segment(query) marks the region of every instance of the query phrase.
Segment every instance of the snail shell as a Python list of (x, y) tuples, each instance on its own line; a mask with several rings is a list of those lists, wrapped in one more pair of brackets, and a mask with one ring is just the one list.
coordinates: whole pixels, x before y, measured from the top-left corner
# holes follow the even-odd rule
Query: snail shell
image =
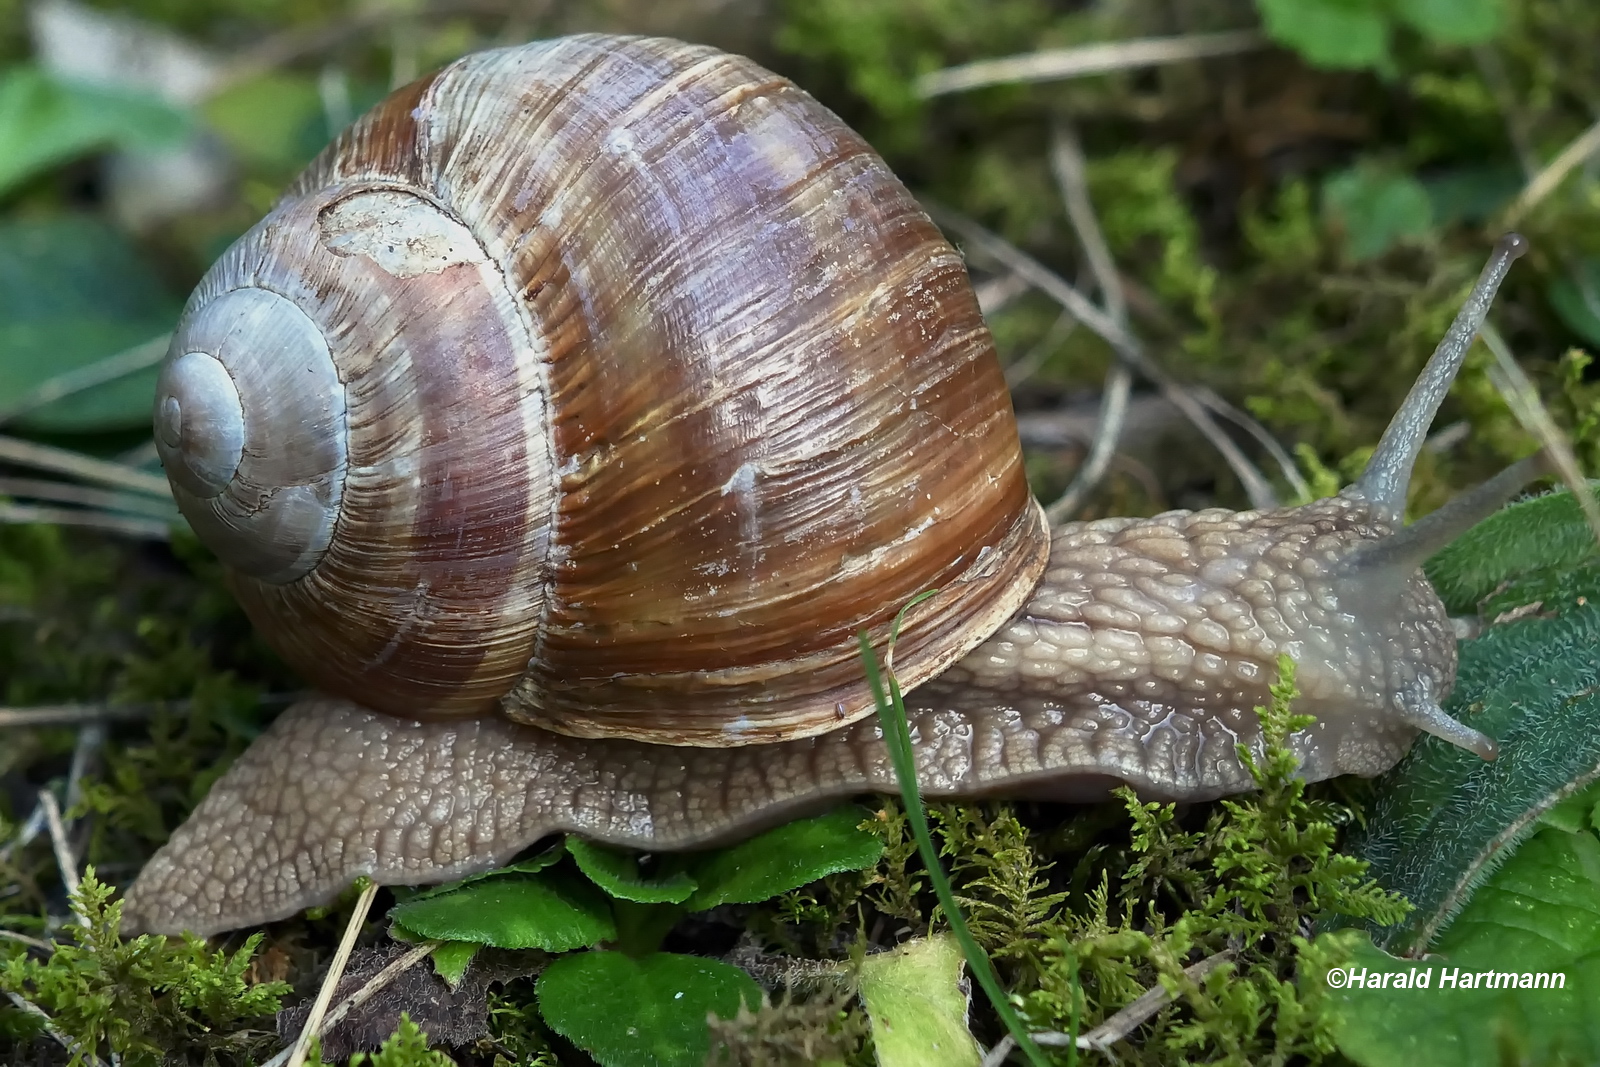
[(476, 715), (494, 709), (563, 733), (692, 745), (762, 743), (831, 730), (872, 710), (854, 641), (864, 626), (881, 638), (892, 615), (921, 590), (942, 590), (901, 632), (895, 663), (906, 686), (933, 676), (977, 645), (1022, 605), (1045, 566), (1049, 535), (1025, 484), (1009, 396), (961, 260), (877, 155), (838, 118), (792, 84), (739, 57), (674, 41), (579, 36), (471, 56), (394, 94), (329, 147), (274, 210), (223, 256), (190, 299), (157, 390), (156, 437), (183, 514), (232, 570), (234, 590), (257, 628), (313, 685), (381, 711), (412, 716)]

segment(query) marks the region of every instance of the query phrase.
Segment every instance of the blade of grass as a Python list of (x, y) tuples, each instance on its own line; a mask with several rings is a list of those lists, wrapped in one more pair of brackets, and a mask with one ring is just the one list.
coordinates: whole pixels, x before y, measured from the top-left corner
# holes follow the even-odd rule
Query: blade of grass
[[(972, 972), (1018, 1047), (1035, 1067), (1049, 1067), (1049, 1062), (1030, 1036), (1005, 996), (990, 960), (971, 935), (939, 859), (922, 803), (902, 694), (891, 667), (888, 672), (888, 693), (886, 697), (878, 660), (865, 631), (858, 633), (861, 654), (903, 799), (905, 811), (937, 897)], [(891, 630), (886, 657), (892, 665), (892, 649), (905, 613), (937, 592), (929, 590), (910, 600), (897, 616)], [(1069, 1053), (1069, 1064), (1076, 1064), (1075, 1043)]]

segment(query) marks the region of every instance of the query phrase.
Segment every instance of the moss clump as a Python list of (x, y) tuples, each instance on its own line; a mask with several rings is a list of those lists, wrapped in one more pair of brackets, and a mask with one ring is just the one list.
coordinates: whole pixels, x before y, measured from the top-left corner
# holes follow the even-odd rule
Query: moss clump
[[(385, 1041), (376, 1053), (357, 1053), (347, 1061), (347, 1067), (455, 1067), (456, 1061), (444, 1053), (431, 1048), (426, 1034), (404, 1012), (395, 1033)], [(307, 1060), (307, 1067), (329, 1067), (315, 1048)]]
[[(169, 1063), (249, 1064), (276, 1043), (273, 1033), (246, 1025), (276, 1012), (289, 985), (279, 982), (251, 983), (246, 976), (263, 934), (252, 934), (236, 952), (209, 951), (203, 940), (188, 935), (177, 941), (147, 934), (126, 942), (119, 935), (122, 908), (111, 887), (99, 881), (90, 867), (71, 902), (81, 925), (65, 930), (47, 959), (37, 959), (25, 944), (0, 940), (0, 990), (19, 996), (46, 1013), (52, 1028), (75, 1044), (74, 1067), (88, 1054), (117, 1056), (128, 1067), (152, 1067)], [(14, 1036), (39, 1039), (43, 1020), (13, 1011), (0, 1025), (12, 1027)]]

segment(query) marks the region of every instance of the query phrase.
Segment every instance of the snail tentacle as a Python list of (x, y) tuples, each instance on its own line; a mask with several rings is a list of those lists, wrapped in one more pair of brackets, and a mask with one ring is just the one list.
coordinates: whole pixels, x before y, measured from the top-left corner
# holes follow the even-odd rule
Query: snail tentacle
[(1500, 238), (1473, 289), (1385, 431), (1360, 479), (1345, 492), (1366, 499), (1378, 513), (1395, 522), (1403, 518), (1411, 473), (1432, 422), (1463, 363), (1503, 281), (1513, 262), (1527, 251), (1527, 240), (1517, 233), (1509, 233)]

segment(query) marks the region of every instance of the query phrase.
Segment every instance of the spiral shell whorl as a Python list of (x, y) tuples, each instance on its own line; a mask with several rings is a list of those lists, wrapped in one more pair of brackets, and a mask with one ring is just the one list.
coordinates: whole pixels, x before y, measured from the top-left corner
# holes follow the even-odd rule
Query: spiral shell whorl
[(309, 572), (322, 559), (338, 515), (346, 464), (346, 407), (343, 389), (320, 329), (292, 303), (269, 290), (246, 286), (225, 292), (184, 318), (158, 384), (155, 415), (157, 448), (171, 477), (177, 501), (195, 530), (236, 570), (273, 584), (292, 581)]
[(503, 697), (508, 714), (570, 734), (710, 745), (747, 744), (819, 733), (871, 713), (854, 639), (863, 626), (881, 641), (896, 610), (925, 588), (944, 590), (904, 628), (895, 663), (908, 687), (952, 664), (1020, 607), (1044, 566), (1049, 540), (1025, 482), (1004, 380), (959, 257), (867, 144), (797, 87), (741, 58), (673, 41), (587, 36), (474, 55), (399, 91), (339, 138), (201, 286), (191, 315), (247, 286), (276, 293), (319, 325), (348, 404), (348, 459), (336, 522), (320, 562), (289, 583), (241, 577), (235, 587), (257, 627), (319, 687), (399, 716), (481, 713)]

